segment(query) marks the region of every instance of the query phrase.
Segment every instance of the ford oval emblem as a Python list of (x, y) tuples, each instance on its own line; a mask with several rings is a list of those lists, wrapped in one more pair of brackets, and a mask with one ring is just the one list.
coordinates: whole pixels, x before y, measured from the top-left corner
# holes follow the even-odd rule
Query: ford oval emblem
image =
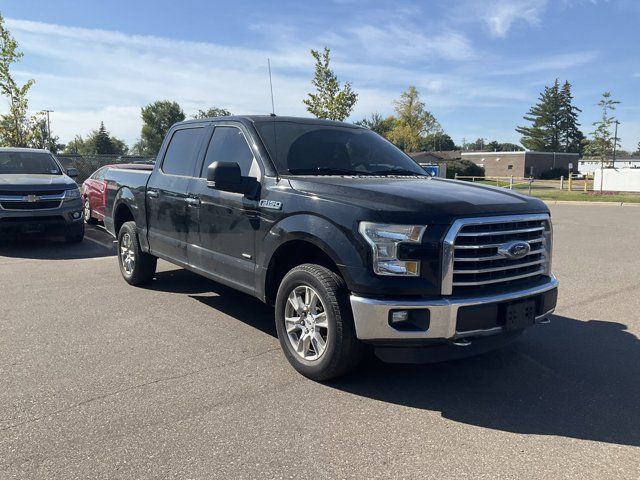
[(530, 253), (531, 247), (529, 243), (525, 241), (513, 241), (502, 244), (498, 249), (498, 253), (509, 259), (519, 259), (524, 257)]

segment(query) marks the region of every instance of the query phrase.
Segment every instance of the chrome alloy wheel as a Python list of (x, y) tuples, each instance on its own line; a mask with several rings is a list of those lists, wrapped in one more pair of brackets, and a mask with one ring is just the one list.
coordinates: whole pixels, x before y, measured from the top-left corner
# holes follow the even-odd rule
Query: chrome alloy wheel
[(299, 285), (292, 290), (288, 297), (285, 309), (285, 326), (288, 338), (295, 352), (304, 359), (310, 361), (319, 359), (326, 350), (328, 335), (328, 322), (326, 310), (317, 292), (312, 288), (306, 285)]
[(122, 237), (120, 245), (120, 257), (122, 266), (127, 275), (131, 275), (133, 273), (135, 265), (135, 252), (133, 248), (133, 244), (132, 239), (130, 233), (125, 233)]

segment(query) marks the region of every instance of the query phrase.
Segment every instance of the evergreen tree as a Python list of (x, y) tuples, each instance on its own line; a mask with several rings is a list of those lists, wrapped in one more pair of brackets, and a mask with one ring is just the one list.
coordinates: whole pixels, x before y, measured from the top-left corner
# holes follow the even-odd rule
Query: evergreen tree
[(551, 87), (545, 86), (544, 91), (540, 94), (539, 101), (536, 105), (531, 108), (523, 118), (527, 121), (532, 123), (530, 127), (517, 127), (516, 131), (522, 135), (521, 142), (526, 148), (536, 151), (559, 151), (560, 147), (561, 131), (561, 97), (559, 83), (557, 78)]
[(85, 155), (107, 154), (116, 155), (122, 155), (127, 153), (128, 149), (124, 141), (110, 135), (106, 129), (103, 122), (101, 122), (99, 129), (92, 131), (85, 139), (78, 135), (70, 142), (66, 146), (64, 152)]
[(322, 53), (315, 50), (310, 51), (316, 62), (314, 77), (312, 83), (315, 87), (317, 93), (308, 93), (308, 99), (302, 100), (309, 112), (318, 118), (342, 121), (349, 116), (357, 100), (358, 94), (352, 90), (350, 82), (346, 82), (342, 88), (336, 75), (330, 67), (330, 49), (326, 47)]
[(560, 118), (559, 122), (561, 151), (571, 153), (581, 153), (583, 144), (584, 136), (579, 128), (578, 115), (582, 110), (572, 104), (573, 97), (571, 91), (571, 84), (566, 80), (560, 92), (560, 110), (559, 112)]

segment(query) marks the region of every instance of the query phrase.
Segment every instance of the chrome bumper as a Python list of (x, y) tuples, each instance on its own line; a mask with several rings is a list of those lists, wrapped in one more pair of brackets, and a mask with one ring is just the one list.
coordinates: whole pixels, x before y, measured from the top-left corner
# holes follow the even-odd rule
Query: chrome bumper
[[(366, 298), (354, 295), (350, 297), (357, 337), (362, 340), (411, 340), (434, 339), (451, 339), (475, 336), (491, 335), (501, 333), (505, 328), (499, 327), (483, 330), (457, 332), (456, 327), (459, 307), (496, 303), (525, 298), (549, 291), (558, 287), (558, 281), (553, 275), (547, 283), (524, 290), (497, 295), (464, 299), (456, 298), (443, 298), (435, 300), (378, 299)], [(428, 309), (430, 313), (430, 321), (429, 328), (425, 331), (400, 331), (393, 328), (389, 325), (389, 311), (399, 309)], [(538, 316), (535, 320), (540, 320), (553, 312), (552, 309)]]

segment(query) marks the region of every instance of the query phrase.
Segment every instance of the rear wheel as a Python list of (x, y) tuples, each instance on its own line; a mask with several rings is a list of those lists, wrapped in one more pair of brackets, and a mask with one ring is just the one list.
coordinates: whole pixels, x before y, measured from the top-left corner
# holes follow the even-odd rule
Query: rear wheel
[(135, 222), (131, 221), (124, 223), (120, 229), (118, 235), (118, 255), (120, 270), (123, 277), (130, 285), (142, 285), (152, 280), (156, 270), (157, 262), (157, 258), (141, 250), (140, 246)]
[(338, 377), (356, 368), (363, 355), (363, 345), (357, 340), (346, 285), (340, 276), (323, 266), (312, 264), (304, 264), (293, 269), (284, 277), (279, 288), (276, 301), (276, 327), (281, 346), (287, 359), (296, 370), (305, 376), (314, 380), (323, 381)]
[(92, 216), (92, 213), (89, 199), (87, 198), (84, 203), (83, 214), (84, 221), (88, 224), (96, 224), (97, 220)]

